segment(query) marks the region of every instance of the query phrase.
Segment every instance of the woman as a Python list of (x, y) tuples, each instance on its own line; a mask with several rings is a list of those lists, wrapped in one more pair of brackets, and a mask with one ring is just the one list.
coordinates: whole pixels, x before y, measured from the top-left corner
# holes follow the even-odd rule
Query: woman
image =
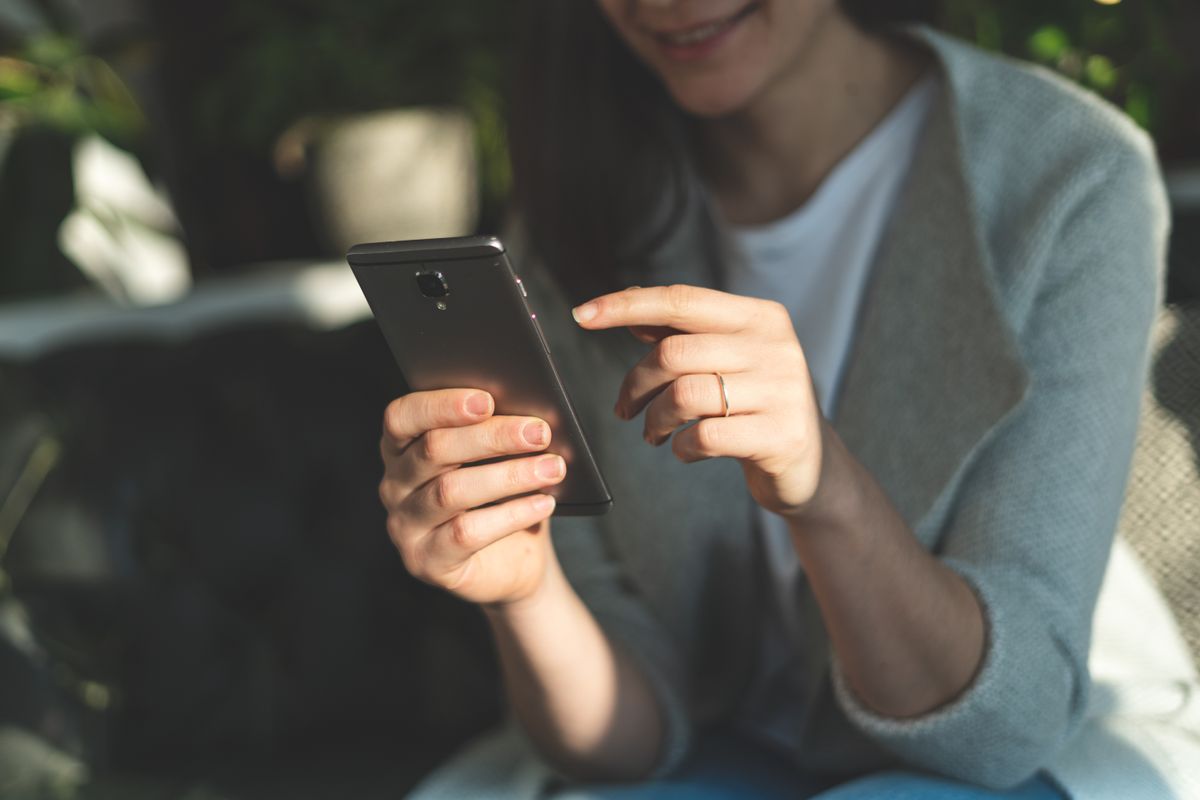
[[(553, 0), (535, 5), (534, 54), (514, 132), (518, 198), (530, 253), (518, 263), (543, 262), (575, 302), (574, 321), (543, 317), (617, 500), (606, 518), (548, 521), (565, 464), (544, 451), (550, 431), (540, 420), (495, 416), (491, 397), (472, 388), (406, 395), (387, 408), (383, 449), (389, 532), (411, 573), (482, 607), (495, 634), (509, 700), (524, 733), (485, 740), (425, 784), (426, 796), (644, 796), (1063, 797), (1047, 770), (1081, 727), (1087, 702), (1089, 625), (1127, 473), (1165, 238), (1165, 207), (1150, 143), (1115, 111), (1045, 73), (984, 54), (923, 29), (872, 26), (871, 10), (824, 0)], [(527, 273), (541, 308), (555, 308), (554, 286)], [(529, 457), (479, 466), (462, 465), (516, 452)]]

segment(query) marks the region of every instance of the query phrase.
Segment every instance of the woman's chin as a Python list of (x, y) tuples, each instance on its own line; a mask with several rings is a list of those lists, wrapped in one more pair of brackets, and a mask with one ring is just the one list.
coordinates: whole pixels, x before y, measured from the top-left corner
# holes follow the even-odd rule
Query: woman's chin
[(672, 95), (677, 105), (687, 114), (698, 117), (712, 119), (723, 117), (736, 113), (748, 105), (754, 93), (741, 86), (719, 87), (710, 86), (708, 87), (682, 89), (678, 87), (672, 87)]

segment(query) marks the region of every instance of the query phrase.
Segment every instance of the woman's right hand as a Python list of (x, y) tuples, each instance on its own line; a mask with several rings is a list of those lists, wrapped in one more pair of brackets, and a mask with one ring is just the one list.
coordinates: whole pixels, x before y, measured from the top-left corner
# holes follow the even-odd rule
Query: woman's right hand
[[(387, 530), (411, 574), (473, 603), (505, 606), (531, 597), (544, 582), (553, 556), (548, 521), (554, 507), (554, 498), (537, 491), (555, 485), (565, 477), (565, 464), (560, 456), (544, 454), (481, 465), (463, 466), (499, 456), (544, 451), (550, 442), (550, 428), (542, 419), (494, 415), (494, 400), (488, 393), (470, 388), (411, 393), (392, 402), (385, 411), (381, 449), (385, 470), (379, 493), (388, 514)], [(479, 508), (517, 495), (524, 496)]]

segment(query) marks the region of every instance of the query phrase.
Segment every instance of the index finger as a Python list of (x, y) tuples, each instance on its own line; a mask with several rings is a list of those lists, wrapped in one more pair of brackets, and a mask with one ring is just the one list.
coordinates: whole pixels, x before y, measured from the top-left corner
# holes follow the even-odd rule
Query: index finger
[(491, 416), (495, 410), (494, 400), (490, 394), (480, 390), (462, 388), (409, 393), (389, 404), (384, 415), (384, 438), (398, 451), (405, 449), (414, 439), (435, 428), (460, 427), (477, 423)]
[(600, 296), (571, 310), (574, 318), (582, 327), (593, 330), (627, 326), (646, 326), (667, 327), (686, 333), (736, 333), (746, 328), (754, 318), (760, 301), (711, 289), (680, 284), (662, 287), (634, 288)]

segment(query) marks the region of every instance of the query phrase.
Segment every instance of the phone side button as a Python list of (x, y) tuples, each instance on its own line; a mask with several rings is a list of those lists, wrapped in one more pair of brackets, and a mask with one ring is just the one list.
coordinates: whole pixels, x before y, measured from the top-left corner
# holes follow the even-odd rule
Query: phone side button
[(522, 280), (519, 276), (514, 276), (515, 282), (521, 293), (523, 297), (527, 299), (528, 297), (527, 293)]

